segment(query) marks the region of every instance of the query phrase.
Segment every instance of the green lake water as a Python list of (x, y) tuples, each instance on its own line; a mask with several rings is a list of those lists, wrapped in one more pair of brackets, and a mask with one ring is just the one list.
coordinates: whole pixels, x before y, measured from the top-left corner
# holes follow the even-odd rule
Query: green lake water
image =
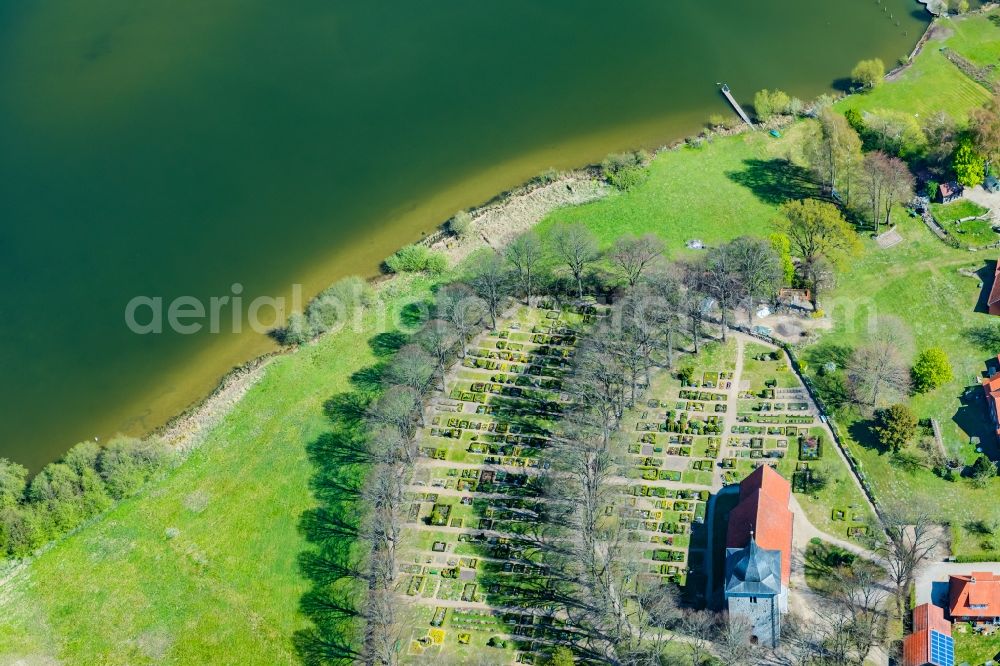
[(244, 297), (285, 294), (298, 282), (308, 295), (344, 273), (372, 274), (380, 259), (449, 216), (551, 167), (564, 168), (598, 160), (609, 151), (663, 143), (697, 130), (710, 113), (730, 113), (714, 85), (724, 79), (744, 101), (761, 87), (781, 88), (806, 99), (830, 89), (862, 57), (881, 56), (890, 66), (910, 51), (928, 21), (916, 0), (715, 0), (496, 0), (427, 2), (315, 0), (88, 0), (0, 1), (0, 453), (36, 469), (83, 438), (149, 430), (209, 391), (226, 369), (272, 347), (260, 334), (135, 335), (125, 326), (124, 307), (134, 296), (222, 296), (240, 282)]

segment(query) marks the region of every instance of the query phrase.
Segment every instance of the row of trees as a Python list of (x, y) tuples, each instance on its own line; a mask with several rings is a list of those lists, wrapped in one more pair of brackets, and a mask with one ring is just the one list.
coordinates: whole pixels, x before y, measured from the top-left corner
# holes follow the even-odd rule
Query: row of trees
[[(537, 543), (550, 579), (550, 600), (574, 629), (572, 651), (588, 661), (610, 664), (658, 664), (674, 634), (667, 630), (681, 620), (675, 587), (644, 578), (635, 543), (614, 511), (620, 490), (613, 480), (623, 474), (616, 461), (623, 446), (618, 426), (624, 412), (638, 400), (654, 365), (670, 366), (685, 287), (671, 278), (660, 275), (635, 281), (606, 318), (589, 331), (581, 340), (567, 386), (573, 406), (558, 426), (554, 446), (545, 453), (551, 467), (543, 482), (546, 512)], [(696, 640), (696, 649), (704, 650)]]
[[(846, 117), (827, 107), (818, 114), (819, 130), (806, 146), (806, 157), (825, 195), (840, 202), (845, 209), (856, 214), (873, 226), (877, 235), (882, 224), (889, 224), (891, 211), (894, 206), (909, 201), (914, 195), (915, 181), (906, 163), (882, 149), (864, 153), (862, 139)], [(882, 148), (899, 149), (883, 144)]]
[(134, 493), (171, 460), (171, 453), (165, 444), (155, 439), (144, 440), (120, 437), (101, 445), (95, 442), (83, 442), (71, 448), (60, 461), (46, 465), (30, 482), (27, 468), (5, 459), (0, 459), (0, 556), (23, 557), (53, 539), (65, 534), (86, 520), (110, 508), (114, 502)]
[[(913, 196), (913, 180), (904, 169), (904, 162), (929, 173), (938, 180), (956, 178), (962, 185), (973, 186), (983, 182), (988, 164), (1000, 158), (1000, 93), (996, 93), (986, 107), (971, 112), (968, 127), (960, 127), (950, 115), (942, 111), (919, 118), (901, 111), (880, 109), (863, 112), (850, 108), (842, 115), (825, 105), (818, 112), (820, 131), (807, 148), (807, 158), (828, 195), (836, 194), (848, 208), (866, 204), (880, 189), (892, 203), (902, 203)], [(864, 164), (867, 157), (866, 153), (884, 153), (879, 163)], [(874, 224), (878, 215), (868, 212), (864, 217)]]
[[(416, 462), (418, 429), (424, 425), (424, 407), (430, 393), (444, 386), (448, 368), (464, 351), (465, 344), (489, 322), (495, 326), (497, 317), (506, 300), (509, 281), (506, 267), (494, 256), (479, 266), (470, 281), (447, 284), (439, 289), (431, 316), (408, 343), (399, 348), (381, 374), (377, 396), (364, 409), (362, 424), (364, 458), (370, 464), (360, 496), (364, 516), (357, 536), (366, 554), (355, 570), (362, 581), (364, 590), (359, 606), (363, 629), (359, 657), (364, 663), (385, 666), (397, 664), (402, 625), (398, 603), (394, 599), (398, 573), (397, 557), (403, 532), (404, 516), (405, 480)], [(350, 570), (343, 575), (356, 575)]]

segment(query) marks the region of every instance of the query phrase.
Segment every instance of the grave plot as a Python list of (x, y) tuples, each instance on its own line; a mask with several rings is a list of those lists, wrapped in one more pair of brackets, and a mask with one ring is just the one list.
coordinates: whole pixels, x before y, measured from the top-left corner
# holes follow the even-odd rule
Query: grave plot
[(708, 344), (701, 356), (680, 358), (674, 372), (656, 372), (646, 398), (624, 422), (628, 440), (624, 458), (626, 472), (619, 515), (640, 542), (648, 576), (659, 577), (685, 586), (692, 569), (691, 547), (692, 535), (703, 524), (723, 441), (729, 389), (734, 376), (735, 345)]
[(570, 402), (563, 389), (581, 330), (600, 315), (596, 308), (558, 311), (545, 304), (539, 308), (520, 308), (513, 317), (473, 341), (449, 378), (446, 394), (436, 398), (420, 440), (421, 456), (408, 486), (408, 521), (400, 593), (416, 604), (406, 657), (411, 662), (460, 663), (487, 650), (498, 663), (518, 660), (528, 664), (539, 640), (549, 640), (565, 630), (558, 622), (526, 607), (525, 594), (544, 587), (546, 579), (517, 537), (530, 532), (539, 520), (540, 502), (535, 479), (541, 470), (540, 453), (550, 444), (552, 428)]
[(647, 574), (652, 577), (659, 577), (682, 586), (686, 584), (689, 570), (688, 552), (690, 547), (692, 530), (704, 523), (709, 490), (689, 488), (669, 488), (631, 483), (622, 488), (622, 500), (618, 510), (619, 517), (643, 547), (641, 557), (647, 568)]
[(869, 529), (870, 510), (852, 478), (845, 462), (838, 454), (805, 388), (788, 366), (786, 357), (762, 345), (750, 343), (745, 346), (737, 415), (722, 452), (723, 484), (738, 483), (760, 465), (769, 464), (791, 482), (795, 496), (815, 526), (834, 536), (862, 539)]

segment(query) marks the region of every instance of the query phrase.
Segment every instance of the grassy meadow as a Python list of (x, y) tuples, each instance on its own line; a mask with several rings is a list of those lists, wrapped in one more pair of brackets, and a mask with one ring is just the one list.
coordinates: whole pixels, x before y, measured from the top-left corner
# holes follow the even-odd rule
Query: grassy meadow
[(930, 38), (912, 64), (887, 85), (883, 85), (867, 94), (850, 96), (837, 104), (839, 110), (856, 109), (860, 111), (883, 109), (894, 109), (911, 113), (917, 116), (927, 116), (939, 111), (946, 112), (960, 122), (967, 119), (969, 111), (983, 105), (989, 100), (990, 94), (982, 85), (961, 74), (955, 65), (946, 58), (940, 49), (948, 47), (978, 65), (984, 63), (990, 56), (995, 63), (998, 56), (989, 54), (996, 50), (998, 28), (984, 16), (940, 20), (935, 35)]
[(780, 140), (759, 132), (709, 140), (697, 148), (687, 147), (662, 153), (652, 162), (649, 179), (628, 193), (618, 193), (597, 202), (556, 211), (539, 225), (541, 234), (557, 222), (583, 222), (606, 247), (623, 234), (655, 233), (664, 239), (670, 257), (675, 257), (692, 252), (685, 247), (687, 240), (700, 239), (707, 245), (718, 244), (739, 235), (767, 235), (777, 217), (776, 205), (786, 200), (806, 197), (816, 191), (804, 169), (794, 163), (799, 157), (803, 136), (812, 129), (808, 122), (790, 126)]
[[(335, 395), (351, 389), (351, 375), (378, 359), (369, 341), (379, 330), (377, 319), (369, 313), (359, 334), (346, 330), (273, 361), (262, 378), (192, 454), (166, 478), (54, 546), (0, 588), (0, 663), (49, 663), (95, 664), (234, 663), (271, 665), (300, 662), (291, 643), (294, 632), (307, 626), (298, 604), (310, 585), (297, 566), (300, 554), (312, 548), (298, 527), (301, 515), (315, 505), (310, 480), (315, 471), (307, 451), (331, 428), (323, 404)], [(427, 285), (423, 280), (403, 280), (389, 299), (394, 306), (426, 293)], [(180, 530), (176, 537), (167, 538), (167, 527)]]

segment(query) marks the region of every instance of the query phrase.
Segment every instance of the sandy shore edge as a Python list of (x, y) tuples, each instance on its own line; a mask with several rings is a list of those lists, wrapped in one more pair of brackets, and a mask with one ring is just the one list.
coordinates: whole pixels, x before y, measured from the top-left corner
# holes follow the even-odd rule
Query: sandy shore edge
[[(611, 192), (610, 188), (598, 178), (598, 172), (591, 167), (561, 174), (549, 182), (533, 181), (498, 196), (470, 212), (472, 219), (470, 234), (460, 239), (442, 229), (421, 242), (447, 255), (450, 266), (455, 266), (475, 251), (486, 247), (501, 248), (516, 236), (532, 227), (557, 208), (583, 204), (603, 198)], [(295, 347), (262, 355), (233, 369), (221, 378), (216, 388), (205, 397), (152, 432), (152, 436), (160, 438), (180, 452), (188, 452), (203, 442), (207, 434), (228, 415), (254, 385), (264, 377), (268, 367), (275, 358), (298, 352)], [(397, 279), (392, 275), (375, 278), (371, 281), (378, 292), (386, 288)]]

